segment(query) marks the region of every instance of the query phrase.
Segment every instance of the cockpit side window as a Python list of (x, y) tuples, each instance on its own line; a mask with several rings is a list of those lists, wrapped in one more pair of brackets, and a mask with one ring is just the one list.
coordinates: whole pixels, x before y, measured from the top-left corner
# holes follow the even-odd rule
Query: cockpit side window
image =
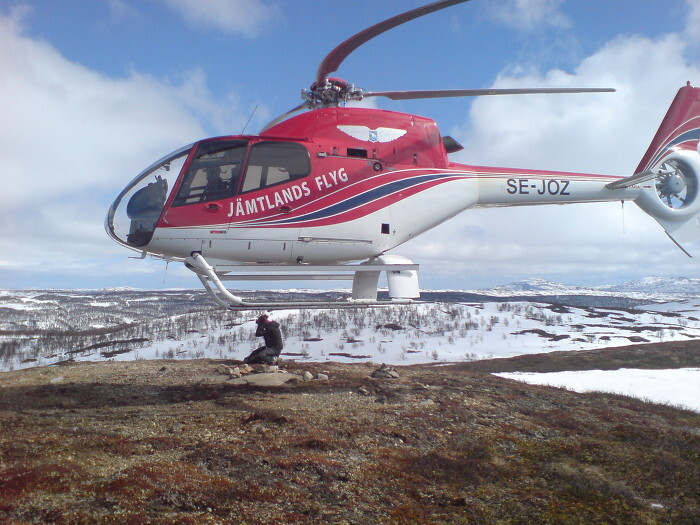
[(174, 206), (179, 206), (199, 203), (233, 197), (238, 189), (242, 165), (246, 152), (247, 142), (240, 140), (222, 140), (224, 141), (206, 142), (201, 143), (185, 174), (173, 203)]
[(264, 188), (292, 180), (304, 177), (309, 174), (311, 169), (308, 151), (302, 144), (291, 142), (260, 142), (252, 146), (241, 191), (241, 193)]

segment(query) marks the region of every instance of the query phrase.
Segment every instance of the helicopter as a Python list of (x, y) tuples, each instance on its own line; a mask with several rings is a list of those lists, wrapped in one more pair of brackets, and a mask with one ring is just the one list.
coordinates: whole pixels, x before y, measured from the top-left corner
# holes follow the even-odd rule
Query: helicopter
[[(453, 138), (441, 134), (434, 119), (386, 110), (347, 106), (351, 102), (379, 96), (393, 100), (506, 95), (595, 93), (616, 91), (610, 88), (474, 89), (370, 92), (332, 75), (352, 52), (375, 37), (399, 25), (469, 0), (441, 0), (400, 14), (376, 24), (343, 41), (324, 58), (310, 87), (302, 91), (302, 103), (269, 123), (256, 135), (235, 135), (202, 139), (172, 152), (146, 168), (121, 191), (109, 209), (105, 221), (106, 232), (117, 243), (141, 255), (181, 262), (196, 275), (215, 303), (228, 309), (314, 308), (351, 308), (414, 302), (420, 298), (417, 264), (392, 250), (470, 208), (620, 201), (630, 200), (658, 221), (676, 245), (690, 255), (681, 244), (700, 240), (700, 200), (697, 193), (700, 174), (700, 89), (689, 84), (680, 88), (649, 147), (632, 176), (621, 176), (465, 165), (450, 161), (449, 155), (464, 148)], [(234, 294), (224, 283), (230, 281), (288, 281), (293, 280), (352, 280), (351, 296), (340, 300), (271, 302), (250, 301)], [(380, 274), (385, 273), (389, 299), (378, 299)]]

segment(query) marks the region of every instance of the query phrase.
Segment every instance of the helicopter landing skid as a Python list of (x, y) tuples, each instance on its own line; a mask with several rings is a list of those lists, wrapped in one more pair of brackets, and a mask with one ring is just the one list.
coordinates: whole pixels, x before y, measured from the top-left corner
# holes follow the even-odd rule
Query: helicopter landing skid
[[(314, 265), (297, 264), (293, 265), (275, 264), (210, 265), (200, 253), (195, 252), (185, 260), (186, 267), (197, 274), (204, 287), (215, 302), (223, 308), (240, 310), (282, 308), (280, 309), (355, 308), (414, 303), (419, 297), (419, 290), (417, 274), (419, 265), (401, 256), (395, 255), (383, 255), (358, 264)], [(231, 293), (221, 281), (264, 281), (262, 280), (279, 281), (304, 280), (353, 280), (352, 297), (343, 300), (264, 302), (252, 302)], [(378, 282), (381, 272), (386, 272), (389, 296), (389, 300), (378, 300), (377, 295)]]

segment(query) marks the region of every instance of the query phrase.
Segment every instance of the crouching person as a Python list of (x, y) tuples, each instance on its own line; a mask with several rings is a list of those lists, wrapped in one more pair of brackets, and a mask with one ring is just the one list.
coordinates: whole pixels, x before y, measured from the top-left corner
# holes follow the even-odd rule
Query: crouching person
[(256, 336), (264, 338), (265, 345), (253, 351), (249, 356), (244, 359), (244, 363), (249, 364), (276, 364), (283, 347), (282, 337), (279, 324), (275, 321), (271, 321), (267, 314), (263, 314), (256, 321), (257, 325)]

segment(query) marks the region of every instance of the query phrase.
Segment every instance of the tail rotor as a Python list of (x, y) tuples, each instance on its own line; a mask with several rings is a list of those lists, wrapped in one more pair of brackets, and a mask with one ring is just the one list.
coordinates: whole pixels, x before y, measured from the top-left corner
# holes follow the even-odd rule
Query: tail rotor
[[(679, 90), (648, 149), (637, 169), (641, 190), (640, 195), (635, 202), (646, 212), (656, 219), (679, 247), (687, 254), (700, 252), (700, 146), (700, 88), (695, 88), (688, 83)], [(634, 181), (635, 175), (629, 179)]]
[(697, 179), (688, 166), (684, 166), (679, 160), (670, 160), (662, 163), (658, 170), (658, 174), (655, 185), (657, 194), (662, 202), (670, 208), (676, 210), (681, 209), (691, 204), (695, 199), (697, 192)]

